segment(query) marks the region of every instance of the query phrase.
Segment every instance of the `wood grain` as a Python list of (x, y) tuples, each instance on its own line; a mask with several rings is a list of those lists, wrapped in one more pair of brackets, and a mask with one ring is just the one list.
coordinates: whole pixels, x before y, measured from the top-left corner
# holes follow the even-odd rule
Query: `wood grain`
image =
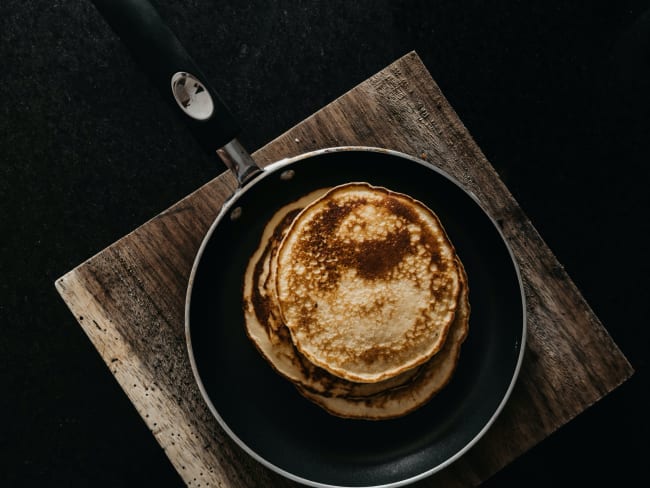
[[(521, 270), (527, 299), (528, 339), (520, 377), (508, 404), (489, 432), (472, 450), (445, 470), (417, 484), (429, 487), (476, 486), (608, 393), (631, 375), (633, 370), (580, 293), (490, 165), (416, 54), (411, 52), (254, 153), (255, 159), (262, 165), (314, 149), (343, 145), (382, 146), (436, 162), (472, 192), (500, 225), (513, 250)], [(207, 409), (194, 382), (184, 343), (184, 298), (190, 270), (201, 239), (235, 185), (232, 176), (224, 173), (56, 281), (56, 288), (188, 486), (290, 486), (294, 484), (256, 463), (230, 440)]]

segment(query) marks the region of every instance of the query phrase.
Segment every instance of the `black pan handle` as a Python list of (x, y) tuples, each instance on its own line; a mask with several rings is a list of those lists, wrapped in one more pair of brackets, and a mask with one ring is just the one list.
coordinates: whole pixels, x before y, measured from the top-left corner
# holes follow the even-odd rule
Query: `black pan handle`
[(241, 184), (260, 170), (236, 139), (240, 128), (230, 111), (210, 84), (205, 76), (155, 9), (147, 0), (92, 0), (98, 10), (124, 43), (165, 99), (179, 112), (192, 133), (204, 150), (213, 155), (218, 152), (224, 162), (235, 174)]

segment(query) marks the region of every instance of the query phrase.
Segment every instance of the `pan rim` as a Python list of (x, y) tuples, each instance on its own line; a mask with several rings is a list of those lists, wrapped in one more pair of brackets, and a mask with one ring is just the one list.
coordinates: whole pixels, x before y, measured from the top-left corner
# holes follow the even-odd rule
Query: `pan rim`
[(367, 152), (378, 153), (409, 160), (434, 171), (456, 186), (476, 203), (498, 233), (507, 250), (517, 278), (520, 294), (522, 315), (521, 336), (518, 343), (519, 351), (516, 364), (509, 384), (499, 404), (483, 427), (462, 448), (442, 462), (416, 475), (399, 481), (376, 485), (365, 485), (360, 488), (394, 488), (407, 485), (426, 478), (446, 468), (467, 453), (488, 431), (502, 412), (510, 397), (517, 381), (523, 361), (527, 336), (527, 315), (525, 291), (521, 271), (511, 246), (507, 240), (496, 220), (487, 210), (475, 194), (461, 185), (459, 181), (448, 173), (430, 162), (396, 150), (369, 146), (346, 145), (324, 148), (281, 159), (264, 167), (260, 173), (244, 185), (236, 188), (234, 192), (224, 203), (220, 211), (203, 238), (194, 260), (188, 282), (185, 303), (185, 336), (188, 353), (193, 375), (202, 396), (212, 414), (231, 439), (251, 457), (262, 465), (287, 478), (307, 486), (319, 488), (353, 488), (349, 485), (334, 485), (308, 479), (294, 474), (272, 463), (248, 446), (230, 427), (217, 410), (202, 382), (193, 351), (191, 336), (190, 313), (192, 292), (197, 271), (204, 252), (212, 235), (221, 221), (234, 206), (241, 196), (251, 189), (260, 181), (297, 162), (305, 159), (338, 152)]

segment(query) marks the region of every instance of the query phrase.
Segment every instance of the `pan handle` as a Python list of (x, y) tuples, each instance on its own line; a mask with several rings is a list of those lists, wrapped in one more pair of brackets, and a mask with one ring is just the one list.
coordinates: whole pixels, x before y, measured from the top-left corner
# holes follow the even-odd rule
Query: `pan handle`
[(147, 0), (92, 0), (97, 9), (131, 52), (141, 68), (147, 73), (164, 98), (179, 112), (192, 133), (204, 150), (213, 155), (217, 152), (223, 161), (234, 173), (241, 185), (261, 170), (237, 140), (236, 136), (240, 132), (240, 128), (230, 111), (174, 34)]

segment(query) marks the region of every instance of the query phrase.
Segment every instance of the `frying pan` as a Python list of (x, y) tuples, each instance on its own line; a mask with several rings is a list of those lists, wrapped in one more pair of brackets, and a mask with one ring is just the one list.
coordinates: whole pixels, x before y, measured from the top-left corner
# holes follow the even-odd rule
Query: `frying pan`
[[(204, 149), (213, 154), (217, 152), (236, 177), (240, 186), (224, 205), (203, 241), (191, 272), (186, 301), (186, 333), (189, 357), (199, 389), (211, 412), (231, 438), (258, 462), (293, 480), (312, 486), (400, 486), (431, 475), (455, 461), (480, 439), (497, 418), (512, 391), (522, 362), (526, 332), (524, 295), (519, 271), (510, 249), (493, 219), (485, 212), (476, 198), (433, 164), (388, 149), (363, 147), (329, 148), (278, 161), (261, 170), (237, 140), (237, 123), (194, 62), (150, 4), (141, 0), (94, 0), (96, 6), (129, 48), (162, 94), (178, 111)], [(301, 397), (293, 386), (273, 371), (245, 335), (242, 306), (242, 282), (247, 262), (257, 247), (265, 224), (279, 208), (316, 189), (360, 180), (410, 195), (434, 210), (442, 222), (465, 267), (468, 277), (471, 307), (470, 330), (452, 381), (425, 406), (404, 417), (379, 422), (336, 418)]]

